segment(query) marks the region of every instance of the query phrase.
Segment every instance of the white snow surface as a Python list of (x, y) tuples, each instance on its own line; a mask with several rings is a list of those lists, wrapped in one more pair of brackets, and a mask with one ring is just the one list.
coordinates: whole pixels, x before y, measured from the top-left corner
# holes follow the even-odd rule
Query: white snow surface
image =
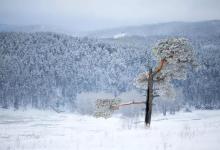
[(0, 150), (220, 150), (220, 110), (208, 111), (194, 111), (191, 113), (186, 113), (182, 112), (175, 115), (161, 116), (163, 115), (153, 115), (152, 120), (151, 127), (147, 128), (144, 126), (143, 117), (132, 119), (119, 116), (114, 116), (109, 119), (95, 118), (91, 116), (84, 116), (74, 113), (62, 113), (58, 114), (54, 112), (42, 112), (34, 110), (28, 111), (24, 111), (0, 110)]

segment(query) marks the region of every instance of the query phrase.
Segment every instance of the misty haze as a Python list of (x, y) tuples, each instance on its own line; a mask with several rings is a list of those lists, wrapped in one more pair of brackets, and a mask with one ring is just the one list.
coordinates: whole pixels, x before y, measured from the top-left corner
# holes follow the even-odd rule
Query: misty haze
[(220, 24), (220, 0), (212, 0), (102, 0), (0, 0), (0, 150), (90, 150), (137, 150), (220, 150)]

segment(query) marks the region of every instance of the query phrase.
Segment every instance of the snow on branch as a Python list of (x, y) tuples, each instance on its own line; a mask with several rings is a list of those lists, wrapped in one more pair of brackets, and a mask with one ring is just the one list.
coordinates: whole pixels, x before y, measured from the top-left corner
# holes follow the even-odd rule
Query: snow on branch
[(96, 102), (96, 108), (94, 116), (98, 118), (99, 117), (101, 117), (108, 118), (112, 116), (112, 114), (116, 108), (117, 107), (113, 107), (116, 106), (122, 101), (119, 99), (98, 99)]
[(196, 65), (195, 57), (193, 49), (190, 45), (189, 41), (187, 39), (183, 38), (169, 38), (171, 39), (166, 39), (161, 41), (157, 43), (153, 49), (154, 53), (159, 60), (163, 60), (166, 62), (165, 63), (162, 69), (155, 74), (154, 78), (159, 79), (164, 79), (162, 80), (157, 80), (156, 84), (155, 85), (159, 87), (159, 94), (165, 96), (170, 98), (168, 99), (174, 99), (176, 94), (175, 95), (175, 90), (173, 86), (170, 81), (174, 79), (181, 80), (182, 80), (186, 79), (187, 75), (187, 73), (190, 67), (195, 67)]
[[(160, 93), (162, 93), (171, 96), (171, 93), (174, 94), (174, 89), (172, 89), (173, 87), (170, 82), (173, 79), (182, 80), (186, 79), (188, 69), (191, 67), (197, 67), (197, 66), (193, 49), (190, 45), (189, 41), (187, 39), (183, 38), (168, 38), (170, 39), (165, 39), (160, 41), (154, 46), (153, 50), (154, 54), (157, 58), (159, 63), (159, 65), (153, 69), (153, 81), (156, 81), (158, 87), (159, 85)], [(147, 82), (149, 77), (148, 72), (146, 72), (139, 74), (139, 76), (135, 79), (137, 87), (142, 87), (146, 88)]]
[(120, 99), (98, 99), (96, 102), (96, 106), (95, 117), (102, 117), (107, 118), (111, 117), (111, 116), (113, 112), (121, 107), (122, 107), (135, 104), (135, 105), (144, 104), (147, 102), (143, 101), (132, 101), (124, 103), (123, 102), (122, 104)]
[(163, 40), (156, 44), (156, 45), (153, 49), (154, 52), (156, 56), (159, 60), (164, 60), (167, 62), (166, 63), (157, 76), (161, 77), (165, 77), (167, 80), (174, 79), (180, 80), (185, 79), (186, 79), (186, 77), (189, 66), (195, 66), (195, 57), (193, 52), (193, 48), (190, 45), (188, 40), (184, 38), (169, 38), (171, 39), (167, 39)]

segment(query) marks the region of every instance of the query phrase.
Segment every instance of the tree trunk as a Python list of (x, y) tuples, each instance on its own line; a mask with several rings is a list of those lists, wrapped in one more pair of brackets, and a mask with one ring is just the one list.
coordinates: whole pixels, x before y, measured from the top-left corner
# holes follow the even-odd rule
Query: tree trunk
[(163, 115), (164, 116), (166, 116), (167, 108), (166, 104), (163, 104), (163, 109), (162, 107)]
[(145, 118), (145, 122), (146, 126), (150, 126), (151, 119), (152, 109), (153, 93), (153, 79), (152, 68), (150, 68), (149, 73), (148, 84), (147, 89), (146, 104)]

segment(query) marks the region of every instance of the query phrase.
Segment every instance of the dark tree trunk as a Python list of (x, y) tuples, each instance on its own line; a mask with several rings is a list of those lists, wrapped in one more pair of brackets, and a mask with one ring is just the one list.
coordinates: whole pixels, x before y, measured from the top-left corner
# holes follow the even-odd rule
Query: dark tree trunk
[(163, 104), (163, 109), (162, 109), (164, 117), (165, 115), (166, 117), (167, 108), (166, 104)]
[(153, 93), (153, 76), (152, 69), (150, 69), (149, 72), (148, 84), (147, 89), (146, 104), (145, 120), (145, 122), (146, 126), (150, 126), (151, 119), (152, 109)]

